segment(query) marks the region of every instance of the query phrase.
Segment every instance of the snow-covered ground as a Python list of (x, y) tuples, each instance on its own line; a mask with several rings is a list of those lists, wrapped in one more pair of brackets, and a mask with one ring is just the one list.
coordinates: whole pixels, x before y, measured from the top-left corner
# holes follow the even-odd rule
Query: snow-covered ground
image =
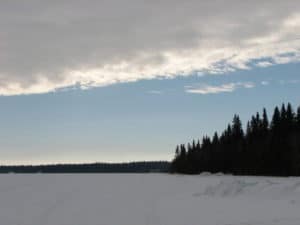
[(0, 176), (0, 225), (7, 225), (276, 225), (300, 225), (300, 178), (243, 177), (209, 175), (189, 176), (158, 174), (66, 174), (59, 175), (38, 174), (26, 175), (9, 174)]

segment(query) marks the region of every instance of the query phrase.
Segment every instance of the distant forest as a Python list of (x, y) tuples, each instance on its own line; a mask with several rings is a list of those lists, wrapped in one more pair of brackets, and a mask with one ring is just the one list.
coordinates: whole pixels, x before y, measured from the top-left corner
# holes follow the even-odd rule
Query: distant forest
[(239, 115), (234, 115), (232, 122), (220, 135), (216, 132), (212, 138), (204, 136), (202, 140), (193, 140), (191, 143), (178, 145), (175, 152), (175, 157), (171, 165), (171, 172), (175, 173), (192, 174), (197, 174), (205, 171), (215, 173), (219, 172), (240, 175), (260, 175), (283, 176), (300, 176), (300, 106), (295, 113), (294, 111), (290, 103), (279, 107), (275, 107), (270, 123), (265, 108), (261, 114), (257, 112), (248, 122), (244, 132)]
[(169, 172), (170, 163), (165, 161), (148, 161), (146, 162), (141, 162), (119, 163), (103, 163), (81, 164), (65, 164), (41, 165), (33, 166), (29, 165), (9, 166), (0, 166), (0, 173), (138, 173), (161, 172)]

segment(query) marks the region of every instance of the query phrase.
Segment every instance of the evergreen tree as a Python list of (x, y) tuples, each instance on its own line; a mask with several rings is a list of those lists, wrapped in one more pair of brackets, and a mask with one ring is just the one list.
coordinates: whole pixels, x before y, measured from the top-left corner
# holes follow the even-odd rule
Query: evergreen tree
[(280, 116), (281, 117), (281, 121), (284, 121), (286, 118), (286, 110), (284, 102), (281, 107)]
[(218, 133), (216, 132), (215, 132), (213, 137), (212, 142), (214, 145), (217, 145), (219, 141)]
[(179, 146), (177, 144), (175, 152), (175, 157), (178, 157), (180, 154)]
[(200, 140), (198, 140), (196, 146), (196, 150), (199, 151), (200, 151), (201, 147), (200, 142)]
[(287, 129), (291, 129), (295, 128), (292, 126), (295, 124), (295, 120), (296, 120), (294, 112), (290, 103), (288, 103), (286, 113), (286, 117)]
[(269, 123), (266, 109), (264, 107), (263, 109), (263, 116), (262, 127), (264, 132), (268, 132), (267, 131), (269, 127)]
[(243, 135), (243, 133), (242, 124), (240, 119), (238, 115), (234, 115), (232, 127), (232, 134), (234, 138), (239, 139), (243, 138), (244, 133)]
[(300, 105), (297, 110), (297, 114), (296, 119), (297, 123), (296, 121), (297, 125), (297, 129), (300, 130)]
[(246, 132), (247, 140), (248, 138), (251, 134), (251, 128), (249, 120), (247, 123), (246, 130)]
[(195, 140), (193, 140), (192, 145), (192, 149), (195, 150), (196, 149), (196, 145)]
[(272, 130), (274, 131), (278, 129), (280, 124), (281, 118), (279, 109), (276, 105), (272, 119), (271, 126)]

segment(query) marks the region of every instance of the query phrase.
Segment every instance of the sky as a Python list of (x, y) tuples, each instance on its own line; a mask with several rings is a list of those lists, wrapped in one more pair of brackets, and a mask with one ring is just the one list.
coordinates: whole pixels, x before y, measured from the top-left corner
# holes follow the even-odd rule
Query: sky
[(173, 0), (158, 1), (122, 0), (98, 1), (68, 0), (52, 1), (29, 0), (25, 2), (14, 0), (5, 0), (0, 3), (0, 164), (22, 164), (137, 161), (142, 160), (172, 160), (175, 146), (224, 129), (235, 113), (239, 114), (244, 124), (250, 116), (266, 107), (270, 115), (275, 105), (290, 102), (296, 107), (300, 102), (300, 75), (300, 4), (293, 0), (281, 1), (254, 0), (245, 2), (236, 0), (222, 1), (187, 1)]

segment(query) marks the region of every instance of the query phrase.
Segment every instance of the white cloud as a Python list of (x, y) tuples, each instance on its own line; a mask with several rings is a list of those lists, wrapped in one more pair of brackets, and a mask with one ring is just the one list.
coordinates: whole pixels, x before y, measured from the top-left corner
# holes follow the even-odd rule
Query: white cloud
[(270, 84), (270, 82), (268, 81), (261, 81), (261, 85), (266, 86)]
[(15, 0), (0, 2), (0, 95), (7, 95), (42, 93), (48, 92), (74, 85), (83, 88), (109, 85), (120, 82), (133, 82), (141, 79), (172, 78), (178, 76), (187, 76), (192, 73), (220, 73), (229, 72), (239, 69), (251, 69), (248, 63), (254, 60), (261, 60), (256, 66), (270, 66), (263, 59), (269, 58), (273, 65), (300, 61), (300, 3), (294, 0), (280, 1), (259, 0), (249, 1), (232, 0), (226, 1), (186, 1), (176, 0), (154, 1), (125, 0), (95, 1), (88, 2), (81, 0), (74, 0), (71, 5), (68, 0), (54, 1), (45, 1), (29, 0), (22, 2)]
[(260, 61), (262, 62), (258, 62), (256, 65), (259, 67), (269, 67), (273, 65), (274, 64), (268, 61)]
[(195, 86), (185, 86), (185, 90), (187, 93), (198, 94), (203, 94), (201, 95), (210, 94), (215, 94), (225, 92), (232, 92), (239, 88), (251, 88), (255, 87), (255, 84), (251, 82), (236, 82), (234, 83), (229, 83), (218, 85), (213, 85), (203, 84)]

